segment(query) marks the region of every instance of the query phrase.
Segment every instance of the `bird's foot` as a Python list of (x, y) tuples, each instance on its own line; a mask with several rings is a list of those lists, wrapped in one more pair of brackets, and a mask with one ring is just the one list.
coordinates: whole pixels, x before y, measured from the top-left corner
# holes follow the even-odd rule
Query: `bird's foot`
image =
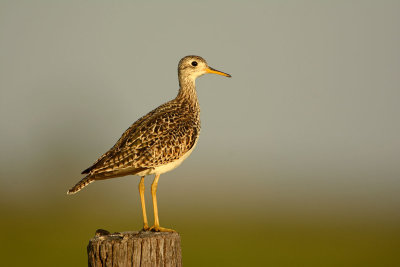
[(142, 229), (141, 232), (146, 231), (150, 231), (150, 227), (146, 224), (145, 224)]
[(157, 232), (176, 232), (175, 230), (161, 227), (159, 226), (155, 226), (155, 225), (151, 227), (150, 230), (150, 231)]

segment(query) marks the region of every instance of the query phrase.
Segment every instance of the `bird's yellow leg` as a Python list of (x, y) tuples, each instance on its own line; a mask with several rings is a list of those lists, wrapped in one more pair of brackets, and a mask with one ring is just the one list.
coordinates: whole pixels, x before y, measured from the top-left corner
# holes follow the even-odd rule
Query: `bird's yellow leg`
[(142, 176), (139, 185), (139, 190), (141, 202), (142, 211), (143, 215), (143, 229), (144, 231), (148, 231), (150, 229), (148, 225), (147, 215), (146, 213), (145, 202), (144, 191), (145, 193), (144, 176)]
[(158, 182), (160, 175), (158, 174), (157, 173), (151, 187), (152, 198), (153, 202), (154, 216), (155, 221), (154, 226), (153, 225), (150, 229), (151, 231), (160, 232), (175, 232), (174, 230), (166, 228), (160, 227), (159, 223), (158, 212), (157, 201), (156, 194), (157, 190)]

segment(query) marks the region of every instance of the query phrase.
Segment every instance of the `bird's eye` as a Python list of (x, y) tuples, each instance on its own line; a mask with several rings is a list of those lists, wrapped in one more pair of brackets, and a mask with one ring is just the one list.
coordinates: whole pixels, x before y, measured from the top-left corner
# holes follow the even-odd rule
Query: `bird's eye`
[(190, 64), (193, 66), (197, 66), (199, 64), (195, 61), (194, 61)]

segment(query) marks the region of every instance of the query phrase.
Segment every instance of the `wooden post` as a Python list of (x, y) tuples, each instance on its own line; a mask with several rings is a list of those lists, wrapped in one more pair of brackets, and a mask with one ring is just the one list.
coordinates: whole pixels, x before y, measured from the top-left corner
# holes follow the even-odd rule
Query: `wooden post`
[(88, 267), (106, 267), (117, 266), (121, 267), (130, 266), (134, 267), (145, 266), (168, 266), (173, 267), (177, 266), (182, 267), (182, 259), (180, 243), (180, 237), (178, 233), (157, 232), (125, 232), (110, 234), (108, 231), (99, 229), (96, 233), (95, 237), (90, 240), (87, 248), (88, 256)]

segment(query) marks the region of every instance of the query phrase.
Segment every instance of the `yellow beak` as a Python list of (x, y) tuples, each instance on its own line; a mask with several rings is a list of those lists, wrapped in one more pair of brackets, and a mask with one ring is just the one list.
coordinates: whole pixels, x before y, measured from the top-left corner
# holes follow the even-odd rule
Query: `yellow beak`
[(228, 77), (231, 77), (231, 75), (217, 70), (210, 67), (207, 67), (206, 70), (207, 73), (212, 73)]

